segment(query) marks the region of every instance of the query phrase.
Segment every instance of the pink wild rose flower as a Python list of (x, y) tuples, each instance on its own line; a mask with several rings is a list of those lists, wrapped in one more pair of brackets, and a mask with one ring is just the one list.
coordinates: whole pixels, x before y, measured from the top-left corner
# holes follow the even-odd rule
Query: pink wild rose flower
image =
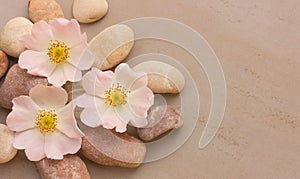
[(32, 28), (32, 33), (29, 35), (25, 35), (20, 38), (20, 42), (28, 49), (22, 53), (19, 58), (19, 66), (24, 69), (27, 69), (28, 73), (33, 75), (47, 77), (48, 81), (55, 86), (62, 86), (68, 81), (75, 82), (80, 81), (82, 77), (81, 71), (90, 69), (94, 61), (94, 58), (88, 48), (87, 37), (85, 33), (81, 35), (80, 27), (77, 21), (73, 19), (69, 21), (69, 20), (61, 18), (52, 20), (48, 24), (44, 21), (40, 21), (34, 24)]
[(63, 159), (63, 155), (76, 153), (80, 149), (82, 140), (83, 134), (78, 127), (74, 114), (74, 109), (76, 105), (72, 102), (66, 105), (68, 96), (65, 90), (60, 87), (53, 87), (38, 85), (31, 89), (28, 96), (21, 96), (13, 99), (13, 106), (12, 111), (8, 116), (6, 121), (9, 129), (16, 132), (14, 137), (13, 146), (18, 149), (25, 149), (25, 153), (28, 159), (32, 161), (38, 161), (46, 157), (52, 159)]
[(147, 125), (147, 110), (153, 105), (154, 99), (153, 93), (147, 86), (147, 75), (143, 72), (134, 72), (127, 64), (123, 63), (115, 68), (115, 73), (108, 71), (103, 72), (96, 68), (92, 68), (92, 70), (85, 74), (82, 80), (82, 85), (85, 93), (76, 100), (77, 106), (84, 108), (80, 116), (83, 123), (91, 127), (103, 126), (104, 128), (111, 129), (115, 128), (115, 132), (125, 132), (127, 129), (127, 125), (129, 121), (134, 127), (143, 127)]

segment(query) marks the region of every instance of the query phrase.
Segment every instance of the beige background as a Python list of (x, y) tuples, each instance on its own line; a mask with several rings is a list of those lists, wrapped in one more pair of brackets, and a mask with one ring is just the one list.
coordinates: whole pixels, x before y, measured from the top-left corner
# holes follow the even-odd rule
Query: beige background
[[(153, 0), (149, 1), (141, 0), (108, 0), (110, 9), (106, 17), (94, 24), (82, 26), (82, 31), (86, 31), (90, 39), (99, 32), (110, 25), (136, 17), (153, 16), (175, 19), (192, 27), (204, 36), (215, 51), (223, 67), (228, 86), (228, 98), (226, 112), (221, 128), (212, 143), (202, 151), (197, 148), (199, 138), (208, 117), (210, 102), (210, 92), (207, 79), (200, 67), (194, 67), (192, 58), (177, 47), (163, 42), (146, 40), (137, 42), (129, 58), (148, 52), (157, 52), (169, 55), (179, 60), (189, 69), (196, 81), (201, 99), (201, 117), (190, 139), (177, 152), (166, 158), (153, 163), (145, 164), (137, 169), (124, 169), (104, 167), (88, 162), (87, 166), (93, 178), (255, 178), (300, 178), (300, 139), (299, 121), (300, 113), (300, 86), (299, 81), (300, 53), (299, 49), (300, 39), (300, 1), (294, 0), (285, 1), (279, 0), (200, 0)], [(34, 164), (26, 160), (23, 153), (19, 152), (18, 156), (11, 162), (0, 166), (0, 178), (38, 178)], [(17, 0), (5, 1), (1, 0), (0, 28), (11, 18), (17, 16), (27, 16), (27, 0)], [(71, 18), (72, 0), (60, 0), (59, 2), (62, 6), (67, 18)], [(1, 109), (0, 116), (0, 121), (4, 123), (6, 111)]]

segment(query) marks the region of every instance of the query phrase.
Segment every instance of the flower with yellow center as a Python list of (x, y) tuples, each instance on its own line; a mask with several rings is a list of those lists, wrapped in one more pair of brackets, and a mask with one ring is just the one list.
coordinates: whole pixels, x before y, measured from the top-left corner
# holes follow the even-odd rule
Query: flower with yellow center
[(49, 57), (51, 62), (53, 62), (55, 64), (66, 63), (68, 58), (69, 58), (69, 52), (70, 48), (63, 42), (56, 40), (55, 41), (51, 41), (51, 42), (48, 48), (48, 52), (47, 54)]
[(29, 160), (34, 161), (38, 161), (46, 157), (53, 159), (63, 159), (63, 156), (67, 154), (75, 154), (81, 147), (82, 138), (84, 135), (79, 129), (74, 114), (74, 110), (75, 106), (73, 101), (66, 105), (68, 97), (67, 93), (63, 88), (50, 86), (38, 85), (31, 89), (28, 96), (21, 96), (13, 99), (13, 106), (12, 111), (8, 116), (6, 121), (9, 128), (16, 132), (13, 144), (14, 147), (21, 150), (25, 148), (25, 153)]
[(53, 110), (45, 111), (47, 110), (39, 110), (36, 116), (35, 128), (39, 128), (40, 132), (43, 133), (50, 132), (54, 132), (56, 130), (57, 122), (57, 113)]
[(47, 77), (49, 83), (55, 86), (63, 86), (67, 81), (76, 82), (80, 81), (82, 77), (81, 71), (90, 69), (94, 62), (94, 58), (92, 54), (88, 49), (88, 46), (86, 34), (81, 34), (79, 24), (75, 19), (69, 20), (60, 18), (52, 20), (47, 23), (44, 21), (40, 21), (34, 24), (32, 28), (32, 33), (21, 37), (20, 42), (28, 49), (21, 54), (18, 62), (20, 67), (27, 70), (28, 73), (39, 76)]
[(126, 100), (127, 96), (130, 92), (131, 91), (128, 91), (123, 87), (119, 84), (116, 85), (112, 84), (112, 87), (106, 90), (105, 91), (106, 100), (105, 103), (109, 105), (114, 106), (122, 105), (126, 104)]
[(85, 74), (82, 80), (82, 85), (85, 93), (77, 99), (77, 106), (84, 108), (80, 116), (83, 123), (91, 127), (103, 126), (104, 128), (111, 129), (115, 128), (116, 132), (126, 132), (128, 122), (137, 127), (144, 127), (147, 123), (147, 112), (153, 103), (154, 97), (153, 93), (147, 86), (147, 75), (142, 72), (134, 72), (127, 64), (123, 63), (116, 68), (115, 73), (108, 71), (103, 72), (96, 68), (93, 68), (92, 70)]

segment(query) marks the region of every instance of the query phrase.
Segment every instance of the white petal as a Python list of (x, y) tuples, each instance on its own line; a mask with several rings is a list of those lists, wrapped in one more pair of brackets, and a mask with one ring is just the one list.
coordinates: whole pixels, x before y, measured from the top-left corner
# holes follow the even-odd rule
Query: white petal
[(11, 130), (19, 132), (25, 130), (34, 128), (35, 125), (36, 115), (39, 108), (30, 97), (26, 96), (22, 96), (15, 98), (12, 102), (13, 104), (12, 111), (7, 117), (6, 123), (10, 129)]
[(109, 89), (112, 86), (114, 78), (114, 75), (112, 71), (107, 71), (103, 72), (96, 68), (93, 68), (93, 69), (84, 75), (82, 79), (82, 84), (83, 88), (88, 94), (96, 96), (103, 98), (105, 98), (105, 90)]
[(146, 73), (142, 72), (135, 72), (127, 65), (129, 64), (122, 63), (116, 67), (115, 74), (116, 75), (115, 80), (116, 83), (119, 83), (128, 90), (134, 90), (139, 87), (142, 87), (147, 85), (147, 77)]
[(25, 35), (20, 38), (20, 42), (27, 48), (32, 50), (41, 51), (39, 52), (46, 51), (47, 51), (47, 49), (51, 40), (52, 38), (53, 40), (53, 35), (50, 27), (49, 24), (44, 21), (40, 21), (36, 23), (35, 23), (32, 28), (32, 33), (29, 35)]
[(84, 136), (84, 135), (80, 130), (77, 125), (76, 118), (75, 120), (74, 112), (75, 104), (71, 102), (68, 105), (58, 111), (58, 115), (57, 117), (58, 119), (56, 128), (66, 135), (71, 138), (79, 138)]
[(29, 160), (34, 161), (38, 161), (45, 157), (44, 148), (44, 137), (40, 132), (38, 129), (32, 129), (23, 132), (17, 133), (16, 132), (15, 137), (13, 142), (13, 146), (18, 149), (25, 149), (25, 153)]
[(84, 41), (70, 49), (70, 58), (67, 59), (67, 61), (81, 70), (87, 70), (91, 68), (94, 62), (95, 58), (91, 51), (90, 50), (87, 43), (86, 44), (86, 40)]
[(105, 104), (105, 99), (90, 95), (86, 93), (84, 93), (84, 94), (80, 96), (76, 99), (76, 103), (79, 107), (84, 108), (88, 107), (91, 108), (97, 108), (102, 111), (107, 109), (105, 108), (109, 107)]
[(94, 108), (85, 108), (81, 113), (80, 118), (82, 122), (86, 125), (90, 127), (98, 127), (98, 126), (102, 125), (101, 116), (98, 111)]
[(147, 117), (142, 117), (136, 114), (135, 113), (130, 107), (127, 103), (126, 105), (115, 107), (115, 112), (119, 119), (120, 120), (124, 123), (128, 123), (130, 121), (133, 126), (138, 127), (142, 127), (146, 126), (148, 122), (146, 118)]
[(60, 87), (48, 86), (41, 85), (37, 85), (30, 90), (29, 95), (37, 105), (41, 107), (43, 109), (51, 110), (54, 109), (59, 109), (64, 106), (67, 102), (68, 98), (68, 94), (67, 93), (64, 89)]
[(48, 56), (47, 56), (46, 52), (40, 52), (29, 50), (24, 51), (26, 52), (21, 53), (20, 57), (18, 62), (20, 67), (24, 69), (27, 69), (30, 74), (34, 75), (47, 77), (51, 75), (54, 70), (56, 66), (55, 64), (50, 61)]
[(50, 26), (54, 36), (55, 40), (60, 40), (64, 42), (71, 48), (81, 42), (84, 37), (83, 36), (80, 31), (80, 27), (78, 23), (75, 19), (69, 20), (61, 18), (58, 19), (50, 20), (49, 23)]
[(48, 78), (48, 82), (53, 85), (58, 87), (63, 86), (66, 82), (67, 80), (65, 76), (63, 67), (60, 65), (58, 66), (57, 66), (53, 72)]
[(63, 155), (76, 153), (80, 149), (82, 140), (81, 138), (70, 138), (58, 131), (54, 131), (56, 132), (45, 134), (45, 153), (48, 159), (49, 158), (59, 160), (59, 159), (63, 159)]
[(66, 64), (63, 64), (64, 74), (67, 80), (73, 82), (77, 82), (81, 80), (82, 76), (82, 75), (81, 71), (77, 69), (77, 68), (72, 65), (68, 63), (64, 63)]
[(154, 96), (152, 91), (147, 87), (143, 87), (131, 92), (128, 96), (128, 103), (130, 107), (132, 112), (136, 115), (146, 118), (147, 116), (147, 112), (154, 102)]

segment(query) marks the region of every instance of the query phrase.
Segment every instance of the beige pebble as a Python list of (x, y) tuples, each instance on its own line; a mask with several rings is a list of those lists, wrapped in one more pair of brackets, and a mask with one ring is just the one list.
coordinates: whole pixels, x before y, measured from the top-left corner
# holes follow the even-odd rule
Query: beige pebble
[(5, 163), (13, 159), (17, 153), (17, 148), (16, 150), (13, 146), (14, 132), (10, 130), (9, 130), (7, 126), (3, 124), (0, 124), (0, 164), (3, 163)]
[(63, 18), (64, 16), (64, 14), (61, 7), (60, 6), (55, 0), (29, 0), (28, 6), (29, 10), (29, 17), (34, 23), (39, 21), (42, 20), (46, 21), (47, 22), (55, 18)]
[(98, 68), (102, 70), (107, 70), (117, 65), (125, 59), (129, 54), (133, 46), (134, 42), (134, 34), (131, 28), (126, 25), (118, 24), (107, 28), (96, 36), (89, 42), (92, 53), (94, 54), (96, 58), (95, 62), (93, 66)]
[(3, 51), (0, 50), (0, 79), (2, 78), (8, 69), (8, 65), (9, 65), (8, 59), (6, 55)]
[(2, 31), (0, 35), (0, 47), (6, 54), (16, 58), (18, 58), (21, 53), (25, 50), (25, 46), (20, 43), (19, 40), (20, 37), (26, 34), (31, 34), (32, 25), (33, 25), (31, 21), (23, 17), (16, 17), (7, 22), (7, 23), (2, 30)]
[(76, 155), (67, 155), (61, 160), (54, 160), (45, 158), (38, 162), (36, 162), (36, 165), (42, 179), (89, 179), (91, 178), (86, 166), (84, 162)]
[(101, 165), (110, 166), (114, 166), (128, 168), (135, 168), (139, 166), (143, 162), (146, 152), (146, 147), (144, 143), (134, 137), (129, 135), (125, 133), (119, 133), (106, 129), (102, 127), (95, 128), (87, 128), (83, 131), (85, 135), (82, 142), (81, 153), (87, 158), (92, 161)]
[(73, 15), (75, 19), (82, 23), (91, 23), (96, 21), (100, 19), (105, 16), (108, 10), (108, 4), (106, 0), (74, 0), (73, 5)]
[(148, 62), (143, 62), (133, 67), (134, 72), (135, 71), (144, 71), (148, 76), (148, 87), (155, 93), (178, 93), (183, 89), (185, 84), (185, 80), (183, 74), (176, 68), (175, 67), (165, 63), (158, 61), (146, 61)]

